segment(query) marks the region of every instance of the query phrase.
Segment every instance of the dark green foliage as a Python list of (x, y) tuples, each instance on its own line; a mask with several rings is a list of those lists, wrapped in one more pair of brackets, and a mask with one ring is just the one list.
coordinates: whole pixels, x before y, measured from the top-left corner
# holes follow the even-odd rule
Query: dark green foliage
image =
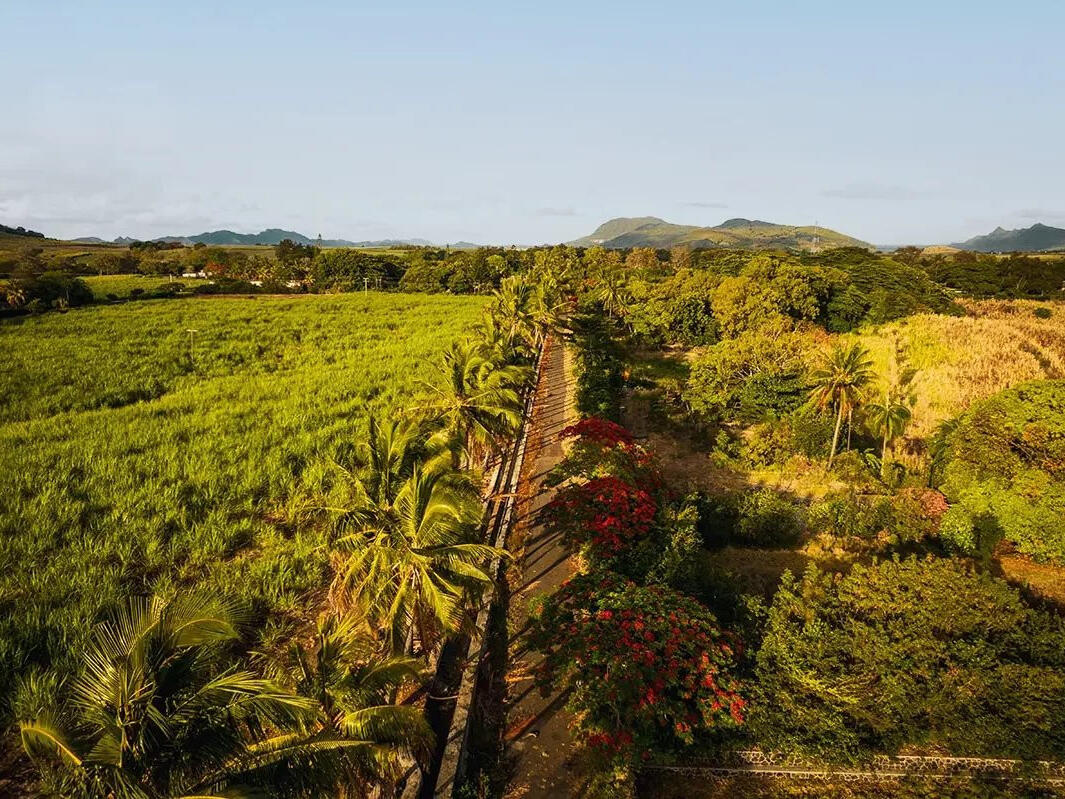
[(1034, 316), (1040, 319), (1048, 319), (1052, 317), (1052, 312), (1049, 308), (1045, 307), (1036, 307), (1033, 312)]
[(940, 313), (960, 313), (948, 294), (930, 278), (923, 268), (879, 254), (855, 248), (845, 248), (802, 257), (804, 263), (834, 270), (837, 275), (821, 321), (827, 329), (837, 332), (846, 332), (864, 323), (882, 323), (920, 311)]
[(1045, 298), (1060, 295), (1065, 284), (1065, 258), (1036, 257), (1020, 254), (1004, 257), (966, 252), (947, 255), (934, 255), (922, 259), (922, 267), (933, 280), (943, 285), (975, 297), (1026, 298)]
[(1065, 560), (1065, 380), (1028, 382), (975, 404), (963, 417), (946, 440), (948, 457), (942, 489), (954, 505), (944, 519), (943, 535), (948, 544), (966, 553), (986, 552), (1003, 537), (1024, 552), (1042, 559)]
[(22, 295), (21, 302), (18, 307), (11, 310), (45, 310), (58, 307), (74, 307), (91, 303), (94, 299), (92, 291), (84, 281), (65, 273), (54, 271), (49, 271), (36, 275), (19, 278), (13, 281), (13, 285)]
[(698, 501), (699, 515), (698, 528), (706, 545), (711, 548), (729, 545), (773, 548), (795, 545), (805, 530), (805, 507), (782, 493), (767, 488), (724, 496), (703, 496)]
[(13, 227), (0, 224), (0, 233), (12, 235), (39, 238), (45, 238), (44, 234), (39, 232), (28, 229), (21, 226)]
[(975, 572), (961, 562), (947, 559), (912, 560), (856, 565), (848, 575), (834, 578), (810, 568), (801, 580), (786, 574), (771, 607), (765, 636), (757, 658), (758, 698), (751, 715), (751, 727), (763, 748), (803, 751), (833, 761), (856, 759), (878, 752), (895, 753), (907, 745), (940, 746), (953, 755), (1059, 759), (1065, 755), (1065, 624), (1060, 617), (1026, 605), (1019, 593), (1004, 582)]
[(395, 256), (386, 256), (355, 249), (335, 248), (318, 251), (311, 265), (310, 275), (316, 289), (346, 291), (383, 288), (392, 288), (403, 274), (402, 260)]
[(624, 383), (623, 365), (619, 346), (612, 338), (604, 322), (600, 318), (588, 317), (580, 323), (577, 337), (576, 358), (577, 385), (576, 392), (576, 404), (581, 416), (595, 416), (613, 421), (619, 421), (621, 413), (621, 396)]

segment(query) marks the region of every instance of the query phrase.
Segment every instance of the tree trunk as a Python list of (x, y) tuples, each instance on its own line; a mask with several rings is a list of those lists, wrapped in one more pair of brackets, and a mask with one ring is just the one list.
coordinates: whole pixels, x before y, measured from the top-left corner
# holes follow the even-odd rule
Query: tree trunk
[(888, 464), (887, 459), (887, 454), (889, 439), (889, 428), (886, 424), (883, 437), (881, 465), (881, 476), (886, 482), (887, 474), (887, 468)]
[(835, 456), (843, 420), (843, 405), (840, 403), (829, 457), (827, 467), (830, 470)]

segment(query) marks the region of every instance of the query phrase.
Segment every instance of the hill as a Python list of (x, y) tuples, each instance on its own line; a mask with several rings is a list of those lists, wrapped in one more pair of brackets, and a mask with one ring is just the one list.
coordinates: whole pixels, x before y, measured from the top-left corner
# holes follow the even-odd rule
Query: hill
[(981, 252), (1037, 252), (1059, 250), (1065, 250), (1065, 229), (1051, 227), (1040, 223), (1024, 229), (1006, 230), (1000, 227), (988, 234), (972, 238), (966, 241), (952, 245), (960, 249)]
[[(230, 230), (207, 231), (199, 234), (183, 236), (179, 235), (163, 236), (151, 240), (161, 242), (175, 242), (187, 245), (200, 243), (213, 246), (273, 246), (286, 239), (302, 244), (320, 244), (325, 247), (389, 247), (409, 245), (431, 245), (429, 241), (422, 239), (394, 239), (363, 241), (351, 241), (344, 239), (323, 239), (320, 243), (317, 238), (312, 238), (298, 232), (274, 228), (251, 234), (238, 233)], [(138, 239), (123, 236), (116, 238), (109, 242), (94, 236), (72, 239), (75, 243), (97, 244), (106, 243), (129, 245)]]
[(38, 238), (45, 238), (43, 233), (27, 229), (21, 226), (15, 227), (11, 227), (6, 225), (0, 224), (0, 234), (5, 234), (15, 236)]
[(695, 248), (723, 247), (745, 249), (790, 249), (809, 250), (842, 247), (872, 248), (867, 243), (826, 228), (813, 226), (792, 226), (756, 220), (733, 218), (713, 227), (706, 227), (672, 224), (656, 217), (615, 218), (601, 225), (591, 234), (569, 243), (575, 246), (590, 246), (599, 245), (610, 248), (625, 248), (641, 246), (660, 248), (685, 245)]

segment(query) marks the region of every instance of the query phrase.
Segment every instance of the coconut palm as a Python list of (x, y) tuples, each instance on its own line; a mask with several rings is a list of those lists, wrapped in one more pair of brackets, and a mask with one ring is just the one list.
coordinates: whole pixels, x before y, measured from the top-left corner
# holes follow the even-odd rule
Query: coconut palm
[(561, 300), (558, 282), (552, 274), (548, 273), (542, 276), (535, 286), (532, 302), (531, 317), (536, 333), (536, 342), (537, 349), (549, 334), (561, 331), (566, 329), (565, 321), (568, 304)]
[(457, 469), (461, 467), (464, 454), (466, 466), (473, 466), (486, 452), (499, 450), (502, 440), (519, 426), (522, 415), (522, 404), (516, 388), (526, 379), (527, 369), (515, 366), (500, 366), (488, 358), (468, 339), (450, 347), (444, 354), (446, 381), (443, 386), (432, 384), (427, 386), (431, 396), (421, 409), (428, 417), (441, 425), (444, 436), (452, 452), (452, 467)]
[(339, 765), (364, 759), (380, 744), (370, 736), (356, 739), (333, 731), (317, 732), (307, 727), (318, 704), (226, 662), (225, 651), (239, 636), (240, 612), (216, 600), (185, 596), (169, 601), (157, 597), (135, 599), (110, 622), (99, 625), (84, 655), (82, 667), (64, 701), (63, 692), (45, 680), (25, 680), (16, 702), (23, 747), (41, 767), (45, 783), (60, 795), (71, 797), (161, 799), (175, 797), (230, 795), (269, 783), (271, 795), (286, 796), (299, 792), (296, 782), (331, 781)]
[(631, 299), (628, 292), (621, 274), (616, 272), (611, 272), (603, 275), (597, 292), (596, 297), (611, 318), (621, 318), (625, 316)]
[(376, 745), (359, 752), (362, 757), (346, 759), (330, 792), (333, 796), (367, 796), (373, 785), (395, 782), (402, 754), (425, 755), (431, 748), (433, 735), (420, 708), (395, 704), (394, 699), (403, 685), (418, 681), (423, 673), (421, 660), (401, 656), (379, 657), (376, 639), (362, 614), (350, 613), (345, 615), (329, 614), (319, 619), (315, 633), (308, 645), (295, 640), (279, 653), (262, 656), (266, 671), (277, 683), (317, 702), (318, 710), (314, 723), (316, 730), (360, 740), (375, 741)]
[(340, 519), (340, 526), (352, 530), (342, 537), (339, 544), (351, 552), (336, 581), (337, 592), (347, 603), (364, 607), (372, 620), (383, 628), (389, 644), (395, 653), (413, 651), (415, 635), (424, 650), (429, 650), (440, 631), (453, 631), (462, 627), (467, 590), (492, 581), (483, 564), (502, 552), (473, 540), (481, 509), (476, 489), (470, 481), (446, 470), (428, 469), (417, 463), (390, 506), (376, 506), (360, 509)]
[(887, 455), (889, 445), (904, 432), (912, 417), (912, 409), (916, 402), (916, 398), (911, 389), (911, 385), (916, 375), (916, 370), (907, 368), (905, 354), (896, 337), (890, 362), (887, 385), (877, 401), (869, 404), (866, 410), (867, 417), (874, 431), (882, 437), (881, 466), (881, 476), (886, 478), (889, 466)]
[(502, 281), (499, 288), (493, 295), (494, 303), (493, 312), (502, 325), (506, 337), (512, 344), (522, 340), (529, 344), (533, 343), (535, 336), (535, 321), (533, 315), (533, 307), (535, 296), (534, 285), (526, 275), (512, 275)]
[(367, 439), (359, 445), (359, 453), (364, 469), (364, 474), (356, 479), (370, 501), (379, 504), (388, 504), (393, 500), (403, 480), (409, 476), (414, 464), (423, 453), (419, 426), (412, 421), (400, 418), (393, 418), (383, 423), (379, 422), (375, 416), (370, 416)]
[(873, 377), (868, 352), (857, 343), (837, 344), (825, 359), (811, 374), (811, 400), (819, 409), (836, 408), (836, 422), (827, 467), (831, 468), (837, 449), (843, 421), (863, 399), (865, 389)]

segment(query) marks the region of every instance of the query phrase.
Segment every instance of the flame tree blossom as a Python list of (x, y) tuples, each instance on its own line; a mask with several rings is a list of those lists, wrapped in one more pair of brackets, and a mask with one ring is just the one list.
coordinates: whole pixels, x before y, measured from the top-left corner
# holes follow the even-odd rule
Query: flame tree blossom
[(674, 751), (713, 731), (734, 729), (744, 723), (746, 705), (733, 672), (740, 647), (739, 639), (719, 628), (713, 616), (697, 602), (664, 586), (641, 586), (610, 572), (580, 574), (566, 583), (545, 603), (533, 626), (532, 643), (546, 655), (538, 678), (543, 689), (571, 690), (570, 706), (578, 716), (578, 731), (585, 744), (609, 759), (631, 762), (657, 751)]
[(559, 490), (556, 496), (545, 508), (544, 519), (546, 528), (553, 533), (561, 534), (566, 545), (575, 549), (588, 545), (590, 557), (599, 560), (607, 560), (621, 554), (623, 550), (650, 534), (658, 509), (658, 503), (650, 492), (618, 477), (605, 476), (595, 478), (583, 483), (569, 485)]
[(631, 433), (620, 425), (598, 417), (587, 417), (561, 431), (562, 439), (572, 441), (567, 457), (554, 469), (548, 482), (554, 486), (572, 478), (589, 479), (606, 476), (616, 476), (656, 491), (661, 489), (662, 481), (652, 455), (636, 443)]

